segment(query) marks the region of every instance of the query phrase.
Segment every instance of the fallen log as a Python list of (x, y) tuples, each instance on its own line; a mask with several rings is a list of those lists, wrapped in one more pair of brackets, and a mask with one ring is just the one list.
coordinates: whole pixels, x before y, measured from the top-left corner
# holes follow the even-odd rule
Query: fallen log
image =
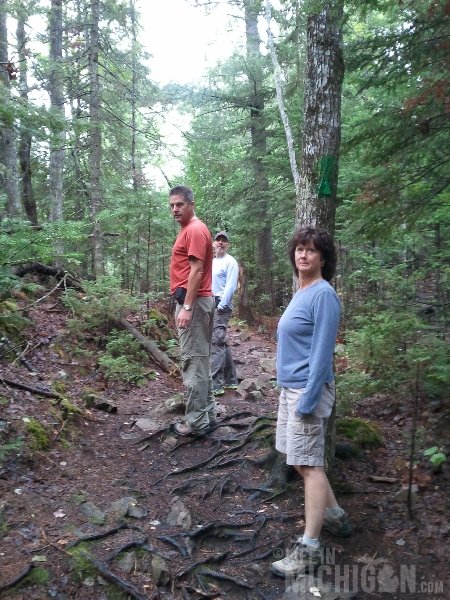
[(166, 372), (170, 374), (175, 374), (179, 371), (179, 367), (169, 358), (167, 354), (160, 350), (155, 342), (143, 334), (124, 318), (119, 319), (112, 319), (112, 322), (115, 327), (125, 330), (133, 335), (133, 337), (139, 341), (142, 346), (148, 353), (156, 364), (162, 368)]
[(31, 386), (23, 383), (12, 380), (3, 376), (0, 376), (0, 381), (9, 386), (28, 391), (34, 394), (57, 399), (61, 400), (62, 396), (56, 392), (46, 389), (38, 387)]

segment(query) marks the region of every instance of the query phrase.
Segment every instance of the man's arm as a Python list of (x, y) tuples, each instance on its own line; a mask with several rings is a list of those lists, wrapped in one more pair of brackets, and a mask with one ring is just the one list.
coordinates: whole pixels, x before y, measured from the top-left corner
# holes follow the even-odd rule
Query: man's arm
[(223, 293), (219, 304), (217, 308), (220, 310), (224, 309), (227, 306), (231, 306), (232, 298), (236, 290), (238, 282), (239, 269), (237, 261), (233, 257), (228, 257), (230, 258), (229, 262), (227, 266), (226, 277), (226, 281)]
[[(190, 271), (187, 283), (187, 289), (184, 303), (192, 306), (197, 297), (198, 290), (200, 286), (203, 273), (204, 261), (195, 257), (189, 256)], [(187, 311), (183, 308), (181, 308), (178, 314), (177, 321), (178, 328), (187, 328), (192, 320), (192, 311)]]

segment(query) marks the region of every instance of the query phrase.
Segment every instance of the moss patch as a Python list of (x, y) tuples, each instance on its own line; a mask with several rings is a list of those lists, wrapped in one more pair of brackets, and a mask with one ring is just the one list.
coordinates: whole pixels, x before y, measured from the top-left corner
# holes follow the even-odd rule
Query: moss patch
[(359, 448), (376, 447), (384, 446), (384, 441), (380, 431), (377, 425), (358, 417), (346, 417), (344, 418), (338, 418), (336, 422), (336, 432), (339, 437), (343, 437), (354, 442)]
[(49, 433), (46, 428), (41, 422), (34, 418), (31, 418), (26, 424), (26, 431), (29, 439), (30, 447), (36, 450), (47, 450), (50, 445), (50, 440)]

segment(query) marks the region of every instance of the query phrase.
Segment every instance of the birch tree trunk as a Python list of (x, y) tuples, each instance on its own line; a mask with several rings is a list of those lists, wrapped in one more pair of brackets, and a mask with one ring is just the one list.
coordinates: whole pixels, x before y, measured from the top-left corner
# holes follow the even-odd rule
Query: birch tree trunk
[(265, 12), (267, 27), (268, 43), (272, 62), (274, 70), (274, 75), (277, 103), (285, 131), (289, 157), (296, 195), (297, 198), (300, 193), (300, 177), (296, 157), (294, 140), (287, 112), (286, 112), (283, 93), (282, 74), (277, 55), (271, 25), (271, 14), (272, 6), (269, 0), (265, 1)]
[[(51, 0), (49, 36), (50, 48), (49, 52), (50, 56), (49, 88), (50, 102), (55, 124), (51, 133), (49, 165), (50, 211), (50, 221), (55, 222), (63, 221), (63, 172), (65, 149), (65, 124), (62, 61), (62, 41), (63, 35), (62, 0)], [(64, 248), (60, 239), (54, 243), (54, 262), (57, 267), (61, 267)]]
[(90, 183), (92, 232), (93, 252), (93, 269), (96, 276), (104, 274), (104, 263), (103, 240), (99, 216), (102, 206), (101, 175), (101, 134), (100, 111), (100, 84), (98, 59), (99, 55), (99, 32), (100, 4), (99, 0), (91, 0), (90, 4), (91, 20), (89, 47), (90, 104), (90, 166), (91, 170)]
[(17, 155), (16, 152), (16, 137), (14, 127), (14, 110), (11, 97), (10, 88), (10, 73), (8, 69), (10, 65), (8, 57), (8, 48), (7, 25), (6, 17), (7, 13), (7, 0), (0, 0), (0, 114), (0, 182), (6, 193), (6, 214), (11, 217), (19, 216), (21, 212), (18, 181)]
[(334, 233), (341, 124), (341, 94), (344, 71), (342, 44), (343, 0), (315, 3), (314, 7), (320, 4), (321, 10), (309, 15), (307, 19), (307, 49), (304, 100), (304, 115), (300, 177), (300, 188), (297, 200), (296, 226), (308, 225), (325, 227), (330, 233)]
[(252, 0), (245, 0), (244, 5), (245, 10), (246, 44), (248, 68), (248, 74), (250, 86), (250, 123), (251, 145), (251, 160), (255, 182), (255, 189), (250, 201), (253, 203), (252, 211), (259, 226), (256, 244), (256, 254), (255, 258), (257, 287), (267, 299), (263, 304), (267, 312), (272, 313), (275, 305), (273, 283), (273, 254), (272, 235), (270, 217), (268, 212), (269, 192), (269, 183), (264, 164), (264, 160), (267, 156), (267, 133), (264, 114), (265, 105), (263, 90), (263, 81), (264, 77), (260, 47), (261, 42), (258, 30), (259, 3)]
[[(20, 135), (18, 153), (19, 157), (21, 181), (20, 192), (22, 205), (24, 209), (26, 217), (33, 225), (38, 225), (37, 209), (33, 191), (32, 180), (31, 155), (32, 137), (28, 126), (24, 119), (20, 122)], [(28, 74), (27, 38), (25, 30), (27, 17), (25, 10), (24, 2), (22, 2), (17, 12), (17, 28), (16, 32), (17, 40), (17, 48), (19, 60), (19, 92), (23, 105), (27, 106), (29, 102), (28, 97)]]

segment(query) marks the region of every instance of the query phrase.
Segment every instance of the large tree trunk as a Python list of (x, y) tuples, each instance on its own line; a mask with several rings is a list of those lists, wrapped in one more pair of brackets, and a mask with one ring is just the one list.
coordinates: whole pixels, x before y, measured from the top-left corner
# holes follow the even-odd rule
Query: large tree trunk
[(16, 153), (16, 138), (13, 119), (14, 111), (10, 91), (10, 71), (12, 76), (16, 75), (11, 71), (14, 67), (9, 63), (8, 54), (7, 24), (6, 20), (7, 8), (7, 4), (6, 0), (0, 0), (0, 118), (0, 163), (4, 166), (0, 170), (0, 183), (6, 193), (7, 204), (6, 205), (6, 211), (7, 215), (12, 217), (20, 215), (21, 211), (18, 181), (17, 154)]
[(342, 44), (343, 0), (336, 0), (332, 2), (321, 2), (321, 11), (309, 15), (307, 21), (307, 52), (304, 99), (304, 115), (302, 149), (300, 176), (300, 191), (297, 199), (296, 222), (297, 226), (306, 225), (321, 226), (333, 234), (335, 222), (336, 196), (338, 175), (341, 122), (341, 94), (344, 71)]
[[(62, 31), (63, 27), (62, 12), (62, 0), (51, 0), (49, 36), (50, 44), (50, 65), (49, 88), (50, 102), (55, 124), (51, 133), (49, 167), (50, 207), (50, 218), (52, 222), (59, 222), (63, 220), (63, 172), (65, 149), (65, 121), (62, 64)], [(59, 238), (54, 245), (54, 262), (56, 266), (61, 266), (64, 249), (62, 242)]]
[(99, 66), (98, 60), (99, 56), (99, 32), (100, 4), (99, 0), (90, 0), (91, 16), (89, 60), (90, 90), (90, 166), (91, 170), (90, 183), (92, 232), (93, 252), (93, 269), (96, 276), (104, 274), (104, 256), (102, 231), (99, 216), (102, 206), (101, 175), (101, 133), (100, 110), (100, 89)]
[[(19, 155), (21, 182), (21, 200), (27, 219), (34, 225), (38, 225), (37, 209), (34, 197), (32, 183), (31, 154), (32, 137), (28, 125), (25, 120), (21, 120), (20, 126)], [(27, 67), (28, 61), (26, 43), (27, 45), (27, 38), (25, 30), (27, 16), (23, 1), (17, 13), (17, 45), (19, 61), (19, 92), (24, 106), (28, 105), (28, 71)]]
[(259, 226), (256, 241), (256, 253), (255, 257), (257, 290), (264, 290), (264, 297), (268, 299), (263, 303), (263, 307), (269, 314), (273, 313), (275, 305), (273, 283), (273, 253), (271, 221), (268, 211), (269, 199), (269, 183), (265, 168), (264, 161), (267, 156), (267, 133), (264, 112), (265, 107), (263, 89), (263, 83), (264, 75), (262, 67), (262, 57), (260, 51), (261, 40), (258, 31), (259, 2), (252, 0), (245, 0), (244, 4), (245, 10), (246, 40), (248, 71), (250, 87), (250, 123), (251, 145), (251, 160), (255, 182), (254, 192), (251, 196), (252, 212)]
[[(343, 0), (320, 2), (320, 11), (309, 15), (307, 21), (307, 54), (305, 78), (303, 135), (299, 193), (297, 199), (296, 226), (310, 225), (323, 227), (334, 235), (341, 124), (341, 95), (344, 72), (342, 42)], [(335, 447), (335, 406), (328, 422), (326, 452), (328, 470), (332, 469)]]

